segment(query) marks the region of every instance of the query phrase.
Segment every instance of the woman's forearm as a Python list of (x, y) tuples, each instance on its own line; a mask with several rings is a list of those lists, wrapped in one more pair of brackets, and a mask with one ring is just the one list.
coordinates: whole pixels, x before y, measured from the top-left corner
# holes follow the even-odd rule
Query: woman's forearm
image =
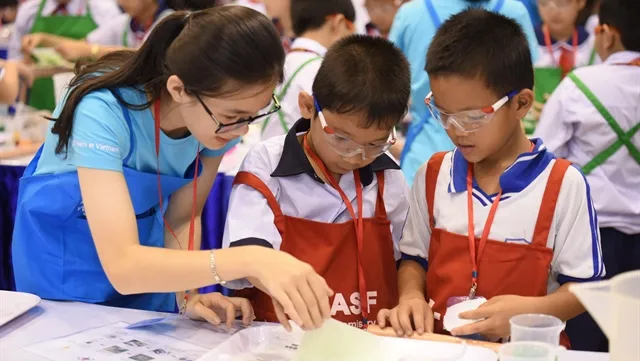
[[(108, 272), (110, 281), (121, 294), (159, 293), (177, 292), (205, 287), (216, 283), (211, 266), (211, 251), (187, 251), (135, 245), (125, 252), (123, 258), (119, 264)], [(213, 251), (215, 256), (216, 272), (221, 279), (226, 281), (254, 276), (255, 263), (256, 257), (250, 256), (261, 250), (256, 246), (248, 246)]]

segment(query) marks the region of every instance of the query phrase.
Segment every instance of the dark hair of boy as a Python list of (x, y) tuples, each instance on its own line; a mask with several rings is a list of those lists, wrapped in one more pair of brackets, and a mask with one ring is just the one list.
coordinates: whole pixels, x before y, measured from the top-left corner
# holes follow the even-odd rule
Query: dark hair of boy
[(488, 88), (495, 92), (498, 97), (502, 97), (514, 90), (532, 89), (534, 84), (533, 68), (531, 54), (525, 34), (518, 23), (508, 17), (486, 10), (473, 8), (454, 15), (439, 28), (428, 50), (425, 69), (430, 77), (445, 75), (456, 75), (468, 78), (479, 78), (483, 80)]
[(321, 108), (339, 114), (364, 114), (360, 128), (376, 126), (380, 129), (391, 129), (399, 123), (407, 112), (410, 93), (410, 70), (408, 61), (399, 49), (386, 39), (360, 35), (351, 35), (336, 42), (328, 51), (313, 83), (312, 91)]
[(332, 15), (341, 14), (349, 21), (354, 22), (356, 17), (354, 7), (351, 0), (291, 0), (290, 8), (291, 12), (292, 27), (296, 36), (300, 36), (308, 31), (321, 28), (326, 22), (327, 17)]
[(599, 22), (603, 25), (608, 25), (619, 32), (622, 44), (626, 50), (640, 52), (640, 30), (638, 30), (638, 23), (640, 20), (640, 0), (601, 0), (599, 15)]

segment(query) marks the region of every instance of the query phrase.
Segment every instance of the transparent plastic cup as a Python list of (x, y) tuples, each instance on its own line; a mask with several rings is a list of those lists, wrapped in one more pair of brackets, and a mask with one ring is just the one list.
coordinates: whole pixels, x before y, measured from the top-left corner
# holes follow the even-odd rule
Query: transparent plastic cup
[(559, 346), (560, 334), (565, 326), (561, 320), (553, 316), (540, 314), (525, 314), (516, 316), (510, 318), (511, 336), (511, 342), (522, 342), (529, 341), (546, 343), (555, 346)]
[(499, 361), (555, 361), (566, 349), (560, 346), (554, 346), (546, 343), (538, 342), (511, 342), (513, 343), (508, 343), (502, 346), (499, 351)]

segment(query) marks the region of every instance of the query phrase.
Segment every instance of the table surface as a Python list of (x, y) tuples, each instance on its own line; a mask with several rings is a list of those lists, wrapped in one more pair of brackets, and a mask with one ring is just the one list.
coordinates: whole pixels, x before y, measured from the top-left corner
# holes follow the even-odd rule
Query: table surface
[[(127, 309), (114, 308), (81, 303), (44, 301), (38, 306), (22, 316), (0, 328), (0, 353), (2, 360), (41, 361), (48, 360), (21, 349), (27, 346), (51, 339), (79, 332), (87, 329), (99, 327), (119, 322), (135, 323), (150, 318), (163, 316), (159, 313)], [(203, 323), (191, 321), (181, 321), (178, 327), (163, 334), (210, 349), (214, 348), (232, 335), (223, 327), (216, 327)], [(609, 361), (609, 355), (603, 354), (568, 351), (560, 361)]]

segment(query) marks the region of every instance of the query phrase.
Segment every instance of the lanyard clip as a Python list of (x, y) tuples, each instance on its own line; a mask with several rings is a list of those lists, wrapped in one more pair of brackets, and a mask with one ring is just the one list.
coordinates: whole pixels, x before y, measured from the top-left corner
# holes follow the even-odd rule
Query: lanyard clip
[(477, 285), (478, 287), (477, 282), (473, 282), (471, 287), (470, 290), (469, 295), (469, 299), (474, 299), (476, 297)]

